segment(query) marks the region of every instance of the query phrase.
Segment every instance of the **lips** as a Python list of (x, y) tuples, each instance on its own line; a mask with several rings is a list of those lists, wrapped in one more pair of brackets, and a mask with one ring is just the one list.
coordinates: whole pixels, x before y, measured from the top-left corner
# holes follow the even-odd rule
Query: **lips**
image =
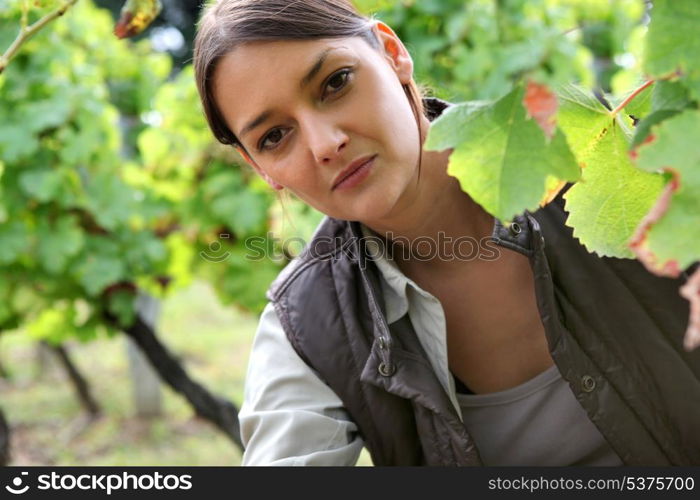
[(333, 182), (332, 189), (333, 191), (337, 188), (360, 169), (364, 166), (371, 162), (375, 159), (377, 155), (368, 155), (357, 159), (352, 162), (344, 169), (337, 175)]

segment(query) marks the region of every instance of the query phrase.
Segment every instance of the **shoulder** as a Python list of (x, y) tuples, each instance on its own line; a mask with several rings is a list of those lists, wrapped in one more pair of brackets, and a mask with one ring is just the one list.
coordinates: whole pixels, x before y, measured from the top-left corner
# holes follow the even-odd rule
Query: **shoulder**
[(357, 427), (350, 417), (337, 395), (299, 355), (290, 343), (272, 305), (268, 304), (262, 313), (253, 343), (247, 368), (243, 401), (239, 414), (241, 436), (245, 446), (242, 465), (354, 465), (362, 447), (363, 442), (357, 431)]

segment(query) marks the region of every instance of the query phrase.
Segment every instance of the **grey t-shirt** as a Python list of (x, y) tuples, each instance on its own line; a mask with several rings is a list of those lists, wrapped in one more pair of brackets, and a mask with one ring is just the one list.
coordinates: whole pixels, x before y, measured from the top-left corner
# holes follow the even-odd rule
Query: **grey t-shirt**
[(624, 465), (620, 459), (590, 420), (555, 365), (522, 384), (503, 391), (484, 394), (457, 394), (465, 425), (474, 439), (485, 465), (499, 466), (516, 465), (543, 466), (572, 465), (588, 465), (603, 466)]

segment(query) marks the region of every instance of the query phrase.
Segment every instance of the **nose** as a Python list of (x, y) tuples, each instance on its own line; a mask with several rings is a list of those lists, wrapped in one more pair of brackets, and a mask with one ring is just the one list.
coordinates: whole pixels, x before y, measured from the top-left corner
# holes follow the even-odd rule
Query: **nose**
[(327, 120), (323, 120), (317, 117), (308, 121), (306, 128), (307, 143), (311, 153), (318, 164), (325, 165), (331, 165), (337, 162), (342, 156), (343, 151), (347, 145), (349, 140), (348, 136), (341, 128)]

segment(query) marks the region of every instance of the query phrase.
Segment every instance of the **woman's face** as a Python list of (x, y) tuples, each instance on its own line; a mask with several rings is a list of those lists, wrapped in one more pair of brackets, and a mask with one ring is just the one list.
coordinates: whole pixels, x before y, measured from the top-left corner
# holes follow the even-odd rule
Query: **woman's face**
[(401, 208), (399, 202), (409, 186), (416, 181), (420, 149), (418, 126), (402, 85), (411, 82), (412, 62), (403, 45), (387, 27), (376, 28), (381, 46), (378, 51), (360, 37), (295, 41), (258, 42), (243, 45), (228, 53), (220, 62), (214, 75), (213, 89), (216, 102), (229, 127), (244, 146), (252, 166), (273, 186), (286, 188), (320, 211), (337, 218), (367, 222), (384, 219)]

